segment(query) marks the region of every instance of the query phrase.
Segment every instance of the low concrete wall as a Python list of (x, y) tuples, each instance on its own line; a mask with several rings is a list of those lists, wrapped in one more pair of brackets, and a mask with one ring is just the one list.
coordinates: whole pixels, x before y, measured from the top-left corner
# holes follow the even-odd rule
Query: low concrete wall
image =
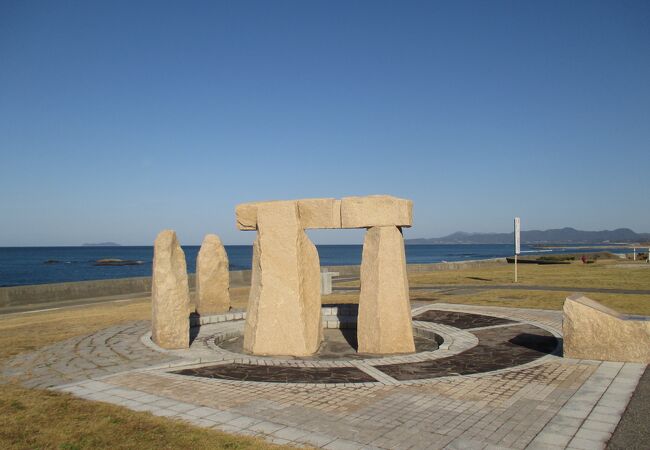
[(0, 308), (31, 303), (44, 303), (54, 301), (117, 295), (151, 291), (151, 281), (150, 277), (133, 278), (73, 282), (20, 286), (0, 288)]
[[(0, 288), (0, 308), (29, 304), (38, 304), (58, 301), (117, 296), (121, 295), (136, 294), (149, 295), (151, 290), (151, 277), (130, 278), (86, 281), (9, 287)], [(409, 264), (407, 268), (408, 272), (420, 272), (446, 270), (458, 270), (498, 264), (506, 264), (505, 258), (487, 260), (428, 264)], [(250, 286), (251, 278), (251, 270), (246, 270), (230, 272), (230, 282), (232, 287)], [(328, 266), (322, 268), (331, 272), (339, 272), (339, 277), (358, 277), (360, 273), (360, 266)], [(189, 281), (190, 289), (194, 289), (195, 281), (195, 274), (189, 274)]]
[[(114, 296), (136, 294), (149, 295), (151, 291), (151, 277), (135, 277), (130, 278), (99, 280), (19, 286), (0, 288), (0, 308), (29, 304), (36, 304), (60, 301)], [(230, 271), (231, 286), (246, 286), (250, 284), (251, 276), (251, 270)], [(195, 274), (189, 274), (188, 279), (190, 289), (193, 290), (195, 285)]]

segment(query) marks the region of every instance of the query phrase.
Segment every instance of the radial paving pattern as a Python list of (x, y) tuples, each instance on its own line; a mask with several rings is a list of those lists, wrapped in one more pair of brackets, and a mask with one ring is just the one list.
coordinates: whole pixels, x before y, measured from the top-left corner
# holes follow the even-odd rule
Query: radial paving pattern
[[(419, 351), (428, 356), (418, 359), (405, 360), (397, 354), (389, 364), (385, 362), (389, 357), (376, 361), (370, 356), (355, 354), (351, 357), (349, 351), (341, 353), (339, 360), (320, 367), (315, 367), (305, 364), (298, 364), (294, 361), (274, 361), (272, 366), (265, 360), (255, 360), (247, 364), (238, 361), (185, 369), (173, 373), (183, 375), (248, 382), (297, 383), (316, 383), (320, 384), (343, 383), (349, 384), (375, 382), (424, 380), (448, 376), (476, 374), (506, 369), (530, 363), (556, 350), (559, 342), (552, 333), (537, 326), (499, 317), (455, 311), (428, 310), (413, 317), (420, 322), (441, 323), (445, 325), (470, 332), (477, 338), (478, 345), (446, 358), (435, 352), (437, 345), (429, 347), (421, 343), (433, 340), (417, 337)], [(350, 366), (345, 360), (362, 361), (365, 371)], [(229, 351), (238, 351), (232, 340), (224, 343)], [(356, 330), (345, 330), (349, 334), (354, 334)], [(318, 361), (321, 355), (316, 355), (312, 360)], [(321, 358), (331, 360), (331, 355)], [(327, 341), (323, 347), (328, 347)]]
[[(374, 358), (306, 360), (254, 357), (223, 349), (216, 344), (243, 331), (242, 313), (206, 317), (189, 351), (162, 351), (153, 346), (147, 334), (148, 322), (133, 322), (54, 344), (10, 359), (0, 367), (1, 376), (32, 386), (47, 386), (90, 400), (106, 402), (227, 432), (260, 437), (274, 443), (337, 449), (486, 449), (572, 449), (605, 448), (646, 365), (565, 359), (554, 351), (560, 342), (562, 312), (445, 304), (421, 305), (413, 312), (419, 337), (434, 338), (441, 347), (409, 355)], [(336, 348), (330, 354), (341, 354)]]

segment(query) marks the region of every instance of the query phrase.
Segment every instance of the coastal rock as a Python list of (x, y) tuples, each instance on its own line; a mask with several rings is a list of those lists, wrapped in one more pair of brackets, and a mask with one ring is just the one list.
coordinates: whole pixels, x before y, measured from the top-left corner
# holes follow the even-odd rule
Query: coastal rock
[(222, 313), (230, 310), (229, 279), (229, 266), (228, 257), (224, 247), (219, 237), (213, 234), (207, 234), (204, 239), (197, 257), (196, 268), (196, 312), (201, 315), (206, 315)]
[(364, 240), (360, 280), (361, 284), (357, 330), (358, 348), (359, 353), (389, 354), (415, 352), (413, 336), (404, 245), (401, 230), (394, 226), (369, 227)]
[(412, 201), (391, 196), (383, 195), (372, 195), (374, 196), (354, 197), (346, 197), (341, 200), (341, 224), (342, 228), (363, 228), (388, 226), (407, 227), (412, 226)]
[(566, 298), (563, 309), (563, 357), (608, 361), (650, 363), (650, 321), (648, 317), (624, 315), (579, 294)]
[(123, 266), (136, 265), (140, 265), (144, 264), (144, 261), (136, 260), (111, 259), (100, 259), (95, 261), (94, 266)]
[(154, 244), (154, 252), (152, 286), (152, 340), (161, 347), (167, 349), (180, 349), (189, 347), (189, 307), (190, 301), (185, 256), (177, 240), (176, 233), (172, 230), (163, 230), (157, 237)]
[(256, 355), (281, 355), (306, 356), (317, 352), (322, 338), (320, 294), (320, 270), (317, 250), (302, 228), (297, 201), (280, 201), (257, 204), (256, 217), (258, 236), (255, 242), (252, 272), (252, 282), (244, 334), (244, 350)]

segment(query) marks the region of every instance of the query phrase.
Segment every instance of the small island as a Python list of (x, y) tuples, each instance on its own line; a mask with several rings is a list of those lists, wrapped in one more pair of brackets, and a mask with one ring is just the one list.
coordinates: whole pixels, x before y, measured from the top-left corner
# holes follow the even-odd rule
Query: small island
[(112, 242), (101, 242), (99, 243), (86, 243), (82, 244), (82, 246), (87, 247), (106, 247), (121, 246), (120, 244)]

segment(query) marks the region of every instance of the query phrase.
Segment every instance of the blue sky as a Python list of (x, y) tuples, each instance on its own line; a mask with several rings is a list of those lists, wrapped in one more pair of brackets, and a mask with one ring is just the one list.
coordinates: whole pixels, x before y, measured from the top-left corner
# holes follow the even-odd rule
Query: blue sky
[[(70, 245), (108, 240), (126, 244), (150, 244), (159, 230), (173, 227), (184, 244), (198, 244), (205, 233), (216, 232), (228, 244), (250, 243), (254, 234), (235, 230), (234, 206), (244, 201), (375, 194), (385, 193), (413, 199), (415, 224), (406, 237), (434, 237), (457, 231), (510, 231), (513, 216), (521, 215), (523, 230), (569, 226), (590, 230), (623, 227), (649, 233), (650, 229), (650, 2), (547, 1), (375, 2), (193, 2), (129, 1), (30, 2), (1, 0), (0, 5), (0, 245)], [(360, 231), (314, 232), (316, 243), (361, 243)]]

